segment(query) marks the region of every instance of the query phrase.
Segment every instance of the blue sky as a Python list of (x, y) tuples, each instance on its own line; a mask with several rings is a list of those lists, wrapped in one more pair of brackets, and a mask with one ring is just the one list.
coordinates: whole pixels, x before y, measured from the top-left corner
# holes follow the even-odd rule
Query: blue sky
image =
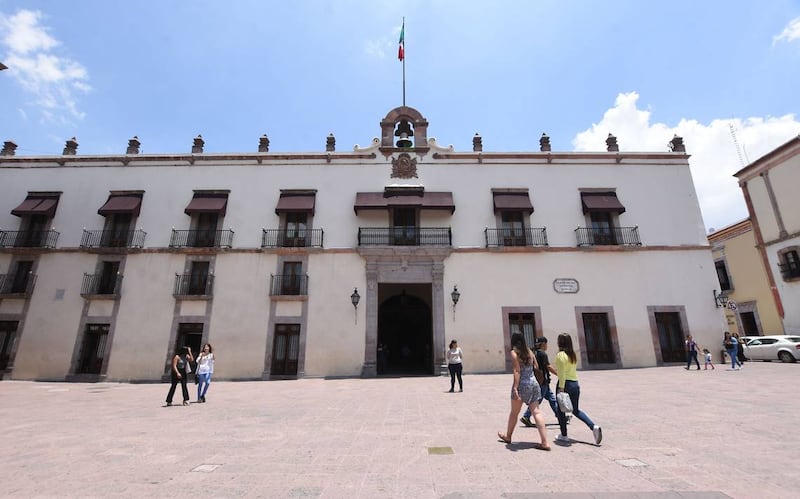
[[(607, 133), (617, 135), (621, 151), (663, 150), (674, 133), (684, 136), (706, 226), (720, 228), (748, 216), (733, 172), (800, 133), (797, 86), (800, 76), (800, 0), (728, 0), (645, 2), (638, 0), (577, 1), (545, 0), (482, 2), (467, 0), (392, 1), (374, 0), (212, 1), (0, 0), (0, 60), (10, 68), (0, 73), (0, 141), (15, 140), (18, 155), (60, 154), (66, 139), (77, 137), (80, 154), (124, 153), (129, 137), (139, 136), (143, 153), (188, 153), (194, 136), (203, 134), (206, 152), (255, 152), (259, 135), (269, 134), (272, 152), (324, 151), (326, 135), (335, 133), (338, 151), (366, 145), (379, 133), (379, 121), (402, 101), (402, 65), (396, 58), (401, 18), (406, 17), (406, 104), (417, 108), (429, 121), (429, 135), (457, 150), (471, 150), (471, 137), (479, 131), (486, 151), (537, 151), (540, 133), (549, 133), (554, 151), (604, 150)], [(739, 142), (738, 152), (730, 128)]]

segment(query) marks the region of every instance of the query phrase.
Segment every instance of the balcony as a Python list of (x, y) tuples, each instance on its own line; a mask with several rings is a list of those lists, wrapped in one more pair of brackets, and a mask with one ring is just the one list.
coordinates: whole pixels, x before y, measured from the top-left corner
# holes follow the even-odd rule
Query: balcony
[(784, 263), (778, 263), (778, 266), (781, 273), (783, 279), (786, 280), (800, 278), (800, 265), (793, 263), (786, 262)]
[(263, 229), (261, 248), (268, 248), (307, 247), (312, 247), (323, 248), (323, 229), (317, 229), (293, 230), (281, 229)]
[(494, 247), (519, 247), (542, 246), (548, 246), (546, 228), (515, 228), (517, 229), (505, 228), (495, 229), (485, 228), (485, 239), (487, 248)]
[(117, 273), (112, 275), (96, 274), (84, 274), (81, 290), (81, 296), (86, 297), (102, 297), (115, 298), (119, 297), (120, 293), (121, 284), (123, 276)]
[(173, 296), (177, 298), (197, 297), (206, 299), (212, 296), (213, 292), (213, 286), (214, 278), (213, 274), (176, 274), (174, 287)]
[(143, 248), (146, 232), (139, 229), (135, 230), (118, 231), (116, 230), (88, 230), (84, 229), (80, 245), (83, 248)]
[(403, 226), (399, 227), (377, 228), (359, 228), (358, 235), (358, 246), (451, 246), (452, 242), (452, 235), (451, 228), (424, 228), (408, 226)]
[(173, 228), (169, 246), (175, 248), (231, 248), (233, 239), (234, 231), (230, 229), (214, 230), (216, 229), (186, 230), (174, 230)]
[(0, 231), (0, 247), (7, 248), (11, 247), (18, 248), (55, 248), (59, 234), (54, 230), (30, 230), (28, 231)]
[(578, 247), (593, 246), (641, 246), (641, 242), (639, 236), (638, 227), (631, 227), (591, 228), (579, 227), (575, 229)]
[(5, 298), (9, 298), (30, 297), (33, 291), (36, 277), (32, 272), (20, 274), (0, 274), (0, 297)]
[(270, 290), (270, 296), (300, 296), (308, 294), (308, 275), (287, 274), (281, 275), (271, 275)]

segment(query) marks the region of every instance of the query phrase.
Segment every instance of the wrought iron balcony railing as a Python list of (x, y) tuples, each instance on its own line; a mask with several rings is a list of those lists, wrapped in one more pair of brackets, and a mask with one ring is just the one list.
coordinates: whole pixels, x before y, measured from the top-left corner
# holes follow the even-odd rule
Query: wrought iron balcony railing
[(5, 231), (0, 231), (0, 247), (33, 248), (55, 248), (59, 234), (60, 233), (52, 229), (50, 230)]
[(783, 280), (789, 279), (796, 278), (800, 277), (800, 265), (787, 262), (783, 263), (777, 263), (780, 270)]
[(298, 230), (276, 229), (263, 229), (261, 248), (268, 248), (293, 247), (323, 247), (323, 229), (308, 229)]
[(270, 296), (299, 296), (308, 294), (308, 275), (290, 274), (285, 274), (281, 275), (271, 275), (270, 290)]
[(451, 228), (425, 228), (409, 226), (403, 226), (399, 227), (377, 228), (359, 228), (358, 235), (358, 246), (374, 245), (395, 246), (450, 246), (452, 243), (452, 233)]
[(31, 272), (19, 274), (0, 274), (0, 296), (24, 296), (29, 297), (33, 291), (36, 279), (36, 275)]
[(123, 275), (116, 273), (112, 274), (84, 274), (81, 290), (81, 295), (86, 296), (105, 295), (114, 297), (119, 296)]
[(217, 230), (213, 229), (209, 230), (202, 229), (198, 230), (177, 230), (173, 229), (169, 247), (187, 247), (202, 248), (206, 247), (221, 248), (231, 248), (234, 232), (232, 229), (225, 229)]
[(575, 229), (578, 246), (641, 246), (638, 230), (638, 227), (616, 227), (600, 229), (594, 228), (579, 227)]
[(503, 228), (497, 229), (485, 228), (485, 235), (486, 247), (533, 246), (548, 246), (546, 228), (519, 228), (515, 229), (509, 228)]
[(176, 274), (173, 296), (177, 297), (190, 296), (211, 296), (213, 293), (213, 288), (214, 278), (213, 274)]
[(142, 229), (120, 231), (116, 230), (90, 230), (84, 229), (81, 241), (80, 246), (84, 248), (143, 248), (146, 234)]

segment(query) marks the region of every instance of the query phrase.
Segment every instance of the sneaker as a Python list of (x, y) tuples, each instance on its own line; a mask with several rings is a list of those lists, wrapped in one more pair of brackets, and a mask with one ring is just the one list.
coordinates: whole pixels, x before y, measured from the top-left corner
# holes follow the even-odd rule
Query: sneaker
[(569, 443), (571, 440), (566, 436), (560, 434), (555, 438), (555, 442), (565, 443)]
[(524, 416), (519, 420), (527, 427), (532, 427), (536, 425), (532, 422), (531, 421), (529, 417)]
[(593, 429), (593, 433), (596, 445), (600, 445), (600, 444), (602, 440), (602, 430), (600, 426), (596, 425), (594, 425)]

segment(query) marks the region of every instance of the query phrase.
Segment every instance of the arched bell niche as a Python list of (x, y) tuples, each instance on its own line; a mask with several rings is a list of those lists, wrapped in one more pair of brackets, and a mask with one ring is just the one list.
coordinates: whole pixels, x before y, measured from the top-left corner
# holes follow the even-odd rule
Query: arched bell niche
[(427, 130), (428, 122), (416, 109), (406, 106), (402, 106), (391, 110), (381, 122), (381, 151), (388, 154), (398, 150), (412, 150), (423, 154), (429, 150), (427, 138)]

